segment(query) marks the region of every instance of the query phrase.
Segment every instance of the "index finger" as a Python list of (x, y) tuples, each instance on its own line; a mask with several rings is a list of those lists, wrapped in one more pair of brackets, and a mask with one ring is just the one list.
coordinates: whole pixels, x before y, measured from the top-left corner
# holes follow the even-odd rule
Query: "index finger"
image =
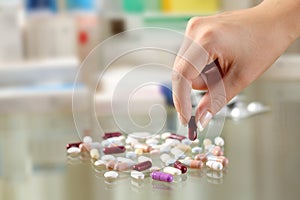
[[(194, 41), (186, 37), (184, 41), (185, 43), (189, 43), (189, 46), (186, 51), (180, 50), (177, 55), (175, 61), (173, 69), (172, 80), (172, 84), (173, 96), (174, 104), (176, 109), (179, 114), (181, 122), (185, 125), (187, 124), (191, 116), (192, 108), (190, 96), (192, 87), (192, 81), (198, 77), (203, 69), (208, 63), (209, 55), (206, 50)], [(183, 43), (184, 49), (185, 49), (187, 45)]]

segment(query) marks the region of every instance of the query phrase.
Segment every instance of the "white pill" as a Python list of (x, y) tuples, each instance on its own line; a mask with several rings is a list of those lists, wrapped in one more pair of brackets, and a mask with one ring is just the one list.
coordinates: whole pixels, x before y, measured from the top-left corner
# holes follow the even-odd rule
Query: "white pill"
[(200, 147), (193, 147), (192, 150), (193, 155), (194, 154), (198, 154), (202, 152), (202, 148)]
[(103, 155), (101, 158), (102, 161), (107, 162), (112, 161), (117, 159), (112, 155)]
[(190, 146), (192, 143), (192, 141), (187, 138), (183, 139), (181, 142), (182, 144)]
[(205, 146), (213, 144), (211, 143), (213, 142), (209, 139), (207, 138), (203, 140), (203, 145)]
[(161, 154), (162, 153), (169, 153), (171, 149), (171, 146), (167, 145), (166, 146), (165, 144), (161, 146), (159, 150)]
[(150, 161), (152, 164), (152, 159), (148, 157), (144, 156), (139, 156), (138, 158), (138, 162), (141, 163), (146, 161)]
[(100, 156), (98, 149), (91, 149), (90, 152), (90, 157), (95, 160), (97, 160), (101, 157)]
[(215, 145), (211, 144), (212, 145), (207, 145), (205, 146), (205, 150), (206, 152), (210, 152), (214, 149)]
[(130, 137), (128, 137), (125, 141), (126, 144), (129, 144), (133, 146), (134, 145), (138, 143), (138, 140), (134, 138)]
[(133, 170), (131, 172), (131, 177), (135, 179), (141, 180), (144, 179), (145, 176), (142, 172)]
[(101, 144), (103, 147), (107, 147), (111, 145), (111, 142), (107, 140), (103, 140), (101, 143)]
[(161, 139), (165, 140), (172, 134), (170, 132), (166, 132), (161, 134)]
[(132, 151), (128, 151), (127, 153), (126, 151), (126, 156), (125, 154), (126, 158), (131, 159), (135, 159), (137, 157), (136, 153)]
[(172, 148), (170, 152), (176, 157), (174, 158), (178, 158), (176, 159), (180, 158), (184, 158), (185, 157), (184, 152), (180, 149), (175, 147), (173, 148)]
[(178, 169), (173, 167), (165, 167), (164, 169), (163, 167), (163, 172), (174, 175), (181, 175), (182, 174), (181, 170)]
[(136, 163), (132, 160), (128, 158), (121, 157), (117, 157), (116, 160), (119, 162), (126, 163), (131, 166), (135, 164)]
[(126, 151), (133, 151), (133, 147), (130, 145), (125, 145)]
[(224, 146), (225, 143), (223, 138), (219, 137), (216, 137), (214, 140), (215, 145), (220, 146), (220, 147)]
[(161, 139), (161, 135), (159, 134), (157, 134), (153, 136), (154, 139), (159, 140)]
[(109, 171), (104, 173), (104, 177), (107, 178), (116, 179), (117, 178), (119, 174), (117, 172), (113, 171)]
[(166, 144), (171, 146), (175, 146), (180, 144), (180, 141), (175, 139), (169, 138), (165, 140), (165, 142)]
[(83, 143), (89, 143), (93, 142), (93, 140), (91, 136), (84, 136), (83, 139)]
[(146, 144), (150, 145), (151, 146), (156, 145), (160, 142), (158, 140), (151, 138), (146, 140)]
[(165, 153), (166, 154), (162, 154), (160, 157), (161, 161), (165, 163), (166, 161), (172, 158), (170, 155)]
[(177, 160), (176, 158), (172, 158), (168, 159), (165, 163), (167, 166), (170, 165), (174, 164)]
[(81, 151), (81, 149), (77, 147), (69, 147), (71, 148), (67, 149), (67, 154), (73, 156), (79, 155)]
[(220, 171), (224, 168), (223, 167), (222, 163), (215, 161), (208, 161), (205, 163), (207, 164), (205, 165), (211, 169), (218, 171)]
[(94, 162), (94, 166), (99, 170), (105, 170), (106, 168), (106, 163), (105, 162), (101, 160), (98, 160)]

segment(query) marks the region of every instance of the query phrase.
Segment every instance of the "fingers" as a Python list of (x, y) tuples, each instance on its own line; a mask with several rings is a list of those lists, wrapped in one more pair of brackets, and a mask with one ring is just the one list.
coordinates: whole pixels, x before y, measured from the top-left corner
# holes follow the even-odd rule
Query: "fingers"
[(183, 125), (187, 125), (188, 122), (191, 116), (192, 109), (190, 96), (192, 87), (192, 83), (195, 78), (196, 80), (207, 63), (209, 58), (208, 53), (200, 45), (193, 41), (192, 41), (186, 37), (184, 40), (184, 43), (181, 48), (177, 55), (174, 65), (172, 77), (172, 82), (173, 98), (175, 107), (178, 113), (180, 119)]
[(224, 82), (223, 81), (222, 76), (216, 64), (214, 63), (209, 66), (205, 68), (201, 74), (201, 76), (208, 88), (208, 92), (204, 95), (198, 105), (198, 107), (196, 113), (196, 117), (197, 125), (200, 131), (202, 131), (207, 125), (212, 118), (222, 107), (226, 105), (227, 101), (227, 99)]

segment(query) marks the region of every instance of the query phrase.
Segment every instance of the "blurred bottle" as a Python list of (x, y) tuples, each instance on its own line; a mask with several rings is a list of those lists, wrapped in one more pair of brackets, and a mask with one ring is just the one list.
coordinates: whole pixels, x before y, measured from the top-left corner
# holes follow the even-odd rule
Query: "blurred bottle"
[(188, 0), (184, 1), (180, 0), (162, 0), (162, 3), (163, 11), (169, 13), (193, 13), (197, 14), (198, 13), (202, 14), (202, 13), (206, 14), (208, 13), (212, 13), (216, 12), (220, 10), (220, 1), (218, 0)]

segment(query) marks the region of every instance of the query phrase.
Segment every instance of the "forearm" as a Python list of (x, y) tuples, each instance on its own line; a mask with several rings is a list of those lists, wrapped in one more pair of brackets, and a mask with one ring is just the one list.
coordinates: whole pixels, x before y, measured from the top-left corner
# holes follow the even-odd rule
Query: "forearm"
[(300, 0), (265, 0), (257, 7), (261, 7), (262, 11), (270, 21), (271, 25), (272, 23), (275, 28), (275, 26), (278, 28), (282, 31), (282, 36), (287, 38), (288, 41), (289, 39), (289, 43), (291, 43), (299, 37), (300, 37)]

